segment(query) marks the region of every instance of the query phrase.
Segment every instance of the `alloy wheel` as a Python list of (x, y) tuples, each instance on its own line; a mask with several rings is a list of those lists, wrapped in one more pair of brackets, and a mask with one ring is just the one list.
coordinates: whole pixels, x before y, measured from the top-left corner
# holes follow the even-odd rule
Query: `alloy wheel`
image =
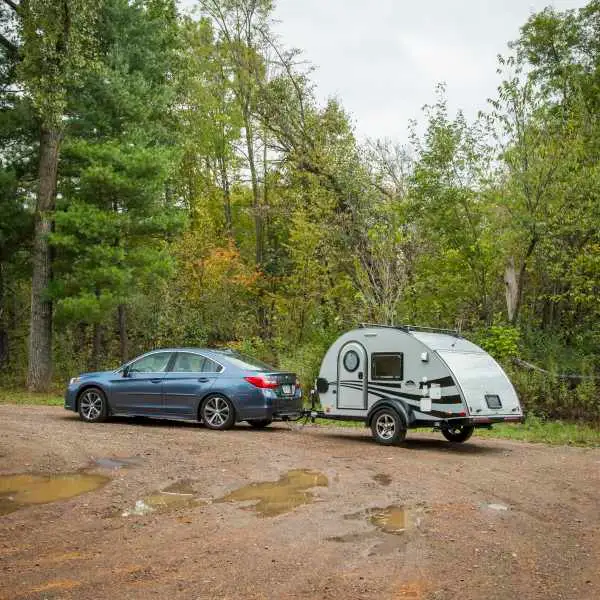
[(228, 421), (230, 417), (231, 411), (229, 404), (224, 398), (216, 396), (207, 400), (204, 409), (204, 419), (209, 426), (216, 428), (223, 427)]
[(89, 391), (85, 392), (80, 401), (81, 411), (82, 416), (87, 420), (92, 421), (96, 420), (101, 416), (103, 407), (103, 399), (100, 394), (90, 389)]
[(378, 436), (383, 440), (389, 440), (394, 436), (396, 427), (395, 419), (390, 415), (384, 413), (377, 418), (376, 424), (376, 428)]

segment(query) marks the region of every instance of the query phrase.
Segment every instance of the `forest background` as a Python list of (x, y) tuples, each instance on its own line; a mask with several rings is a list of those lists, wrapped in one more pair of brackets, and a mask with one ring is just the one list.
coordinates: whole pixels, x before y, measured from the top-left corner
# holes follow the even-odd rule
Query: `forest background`
[(455, 328), (484, 347), (508, 370), (528, 411), (547, 417), (600, 422), (600, 303), (600, 0), (593, 0), (581, 10), (560, 11), (549, 8), (530, 17), (498, 63), (501, 84), (488, 109), (473, 121), (449, 113), (443, 84), (436, 89), (404, 145), (381, 139), (359, 142), (341, 99), (318, 102), (307, 61), (273, 33), (273, 3), (268, 0), (199, 0), (192, 16), (181, 14), (174, 0), (0, 0), (0, 378), (6, 384), (44, 392), (80, 372), (111, 368), (149, 349), (167, 346), (231, 346), (298, 373), (309, 387), (327, 347), (340, 333), (362, 322)]

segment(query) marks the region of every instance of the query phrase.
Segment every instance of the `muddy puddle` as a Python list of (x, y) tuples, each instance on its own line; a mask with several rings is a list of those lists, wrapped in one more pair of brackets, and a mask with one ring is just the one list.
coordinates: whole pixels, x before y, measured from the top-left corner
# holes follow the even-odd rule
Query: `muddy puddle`
[(0, 515), (7, 514), (26, 506), (42, 504), (68, 499), (97, 489), (108, 482), (110, 478), (101, 475), (84, 473), (67, 473), (52, 476), (28, 474), (4, 475), (0, 476)]
[(396, 535), (401, 535), (412, 529), (420, 526), (423, 515), (425, 511), (424, 507), (412, 507), (392, 505), (384, 508), (372, 508), (345, 516), (345, 518), (355, 520), (363, 518), (380, 531), (384, 533)]
[(383, 486), (388, 486), (390, 485), (392, 481), (392, 477), (390, 475), (382, 473), (378, 473), (374, 475), (373, 474), (372, 478), (375, 482)]
[(176, 482), (137, 501), (132, 508), (119, 513), (122, 517), (137, 516), (141, 516), (156, 512), (161, 513), (203, 505), (207, 503), (206, 500), (200, 499), (193, 486), (194, 482), (190, 480), (185, 479)]
[(220, 499), (219, 502), (255, 502), (250, 508), (265, 517), (274, 517), (291, 511), (302, 505), (309, 504), (314, 501), (314, 494), (308, 490), (317, 487), (328, 487), (328, 478), (320, 472), (309, 470), (292, 470), (281, 476), (277, 482), (262, 482), (254, 483), (238, 489)]

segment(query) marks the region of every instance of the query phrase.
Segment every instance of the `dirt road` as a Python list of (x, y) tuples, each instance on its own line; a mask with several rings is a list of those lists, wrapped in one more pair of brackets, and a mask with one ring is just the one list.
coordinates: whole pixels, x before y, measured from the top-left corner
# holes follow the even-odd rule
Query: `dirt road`
[[(198, 426), (148, 421), (116, 421), (95, 425), (85, 424), (61, 408), (0, 406), (0, 476), (28, 473), (31, 477), (0, 477), (0, 598), (144, 599), (148, 598), (217, 599), (317, 598), (354, 599), (600, 599), (600, 450), (474, 439), (454, 448), (439, 435), (412, 434), (403, 447), (387, 448), (374, 444), (365, 430), (313, 427), (292, 431), (282, 424), (260, 432), (243, 426), (227, 432), (212, 432)], [(36, 503), (59, 496), (53, 503)]]

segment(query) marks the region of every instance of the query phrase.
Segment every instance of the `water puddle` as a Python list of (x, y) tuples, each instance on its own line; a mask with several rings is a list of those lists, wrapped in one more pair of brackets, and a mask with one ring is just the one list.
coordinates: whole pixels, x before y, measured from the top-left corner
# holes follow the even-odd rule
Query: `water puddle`
[(94, 459), (93, 463), (96, 466), (107, 469), (117, 469), (137, 466), (142, 465), (143, 459), (136, 457), (116, 458), (118, 457), (104, 457), (102, 458)]
[(410, 507), (392, 505), (385, 508), (372, 508), (345, 516), (346, 519), (351, 519), (366, 518), (369, 523), (373, 525), (382, 532), (395, 535), (401, 535), (409, 530), (420, 526), (424, 509), (423, 507)]
[(413, 525), (410, 512), (407, 508), (400, 506), (391, 506), (384, 509), (375, 509), (367, 519), (380, 530), (386, 533), (398, 535), (402, 534)]
[(391, 484), (392, 480), (392, 478), (390, 475), (382, 473), (378, 473), (378, 474), (373, 475), (372, 479), (379, 484), (383, 486), (387, 486)]
[(99, 488), (108, 482), (109, 478), (101, 475), (82, 473), (67, 473), (52, 476), (28, 474), (6, 475), (0, 476), (0, 515), (7, 514), (26, 506), (49, 503), (60, 500), (65, 500)]
[(223, 502), (237, 502), (254, 501), (255, 503), (250, 507), (264, 517), (274, 517), (291, 511), (300, 506), (314, 502), (314, 495), (308, 489), (316, 487), (328, 487), (328, 478), (320, 472), (309, 470), (293, 470), (281, 476), (277, 482), (267, 482), (253, 483), (234, 491), (219, 500)]
[(135, 506), (131, 509), (121, 512), (120, 515), (124, 517), (135, 516), (143, 516), (151, 513), (158, 512), (162, 513), (185, 508), (189, 508), (201, 505), (206, 504), (206, 501), (199, 499), (197, 494), (193, 487), (193, 480), (184, 479), (174, 483), (159, 491), (153, 493), (136, 502)]

